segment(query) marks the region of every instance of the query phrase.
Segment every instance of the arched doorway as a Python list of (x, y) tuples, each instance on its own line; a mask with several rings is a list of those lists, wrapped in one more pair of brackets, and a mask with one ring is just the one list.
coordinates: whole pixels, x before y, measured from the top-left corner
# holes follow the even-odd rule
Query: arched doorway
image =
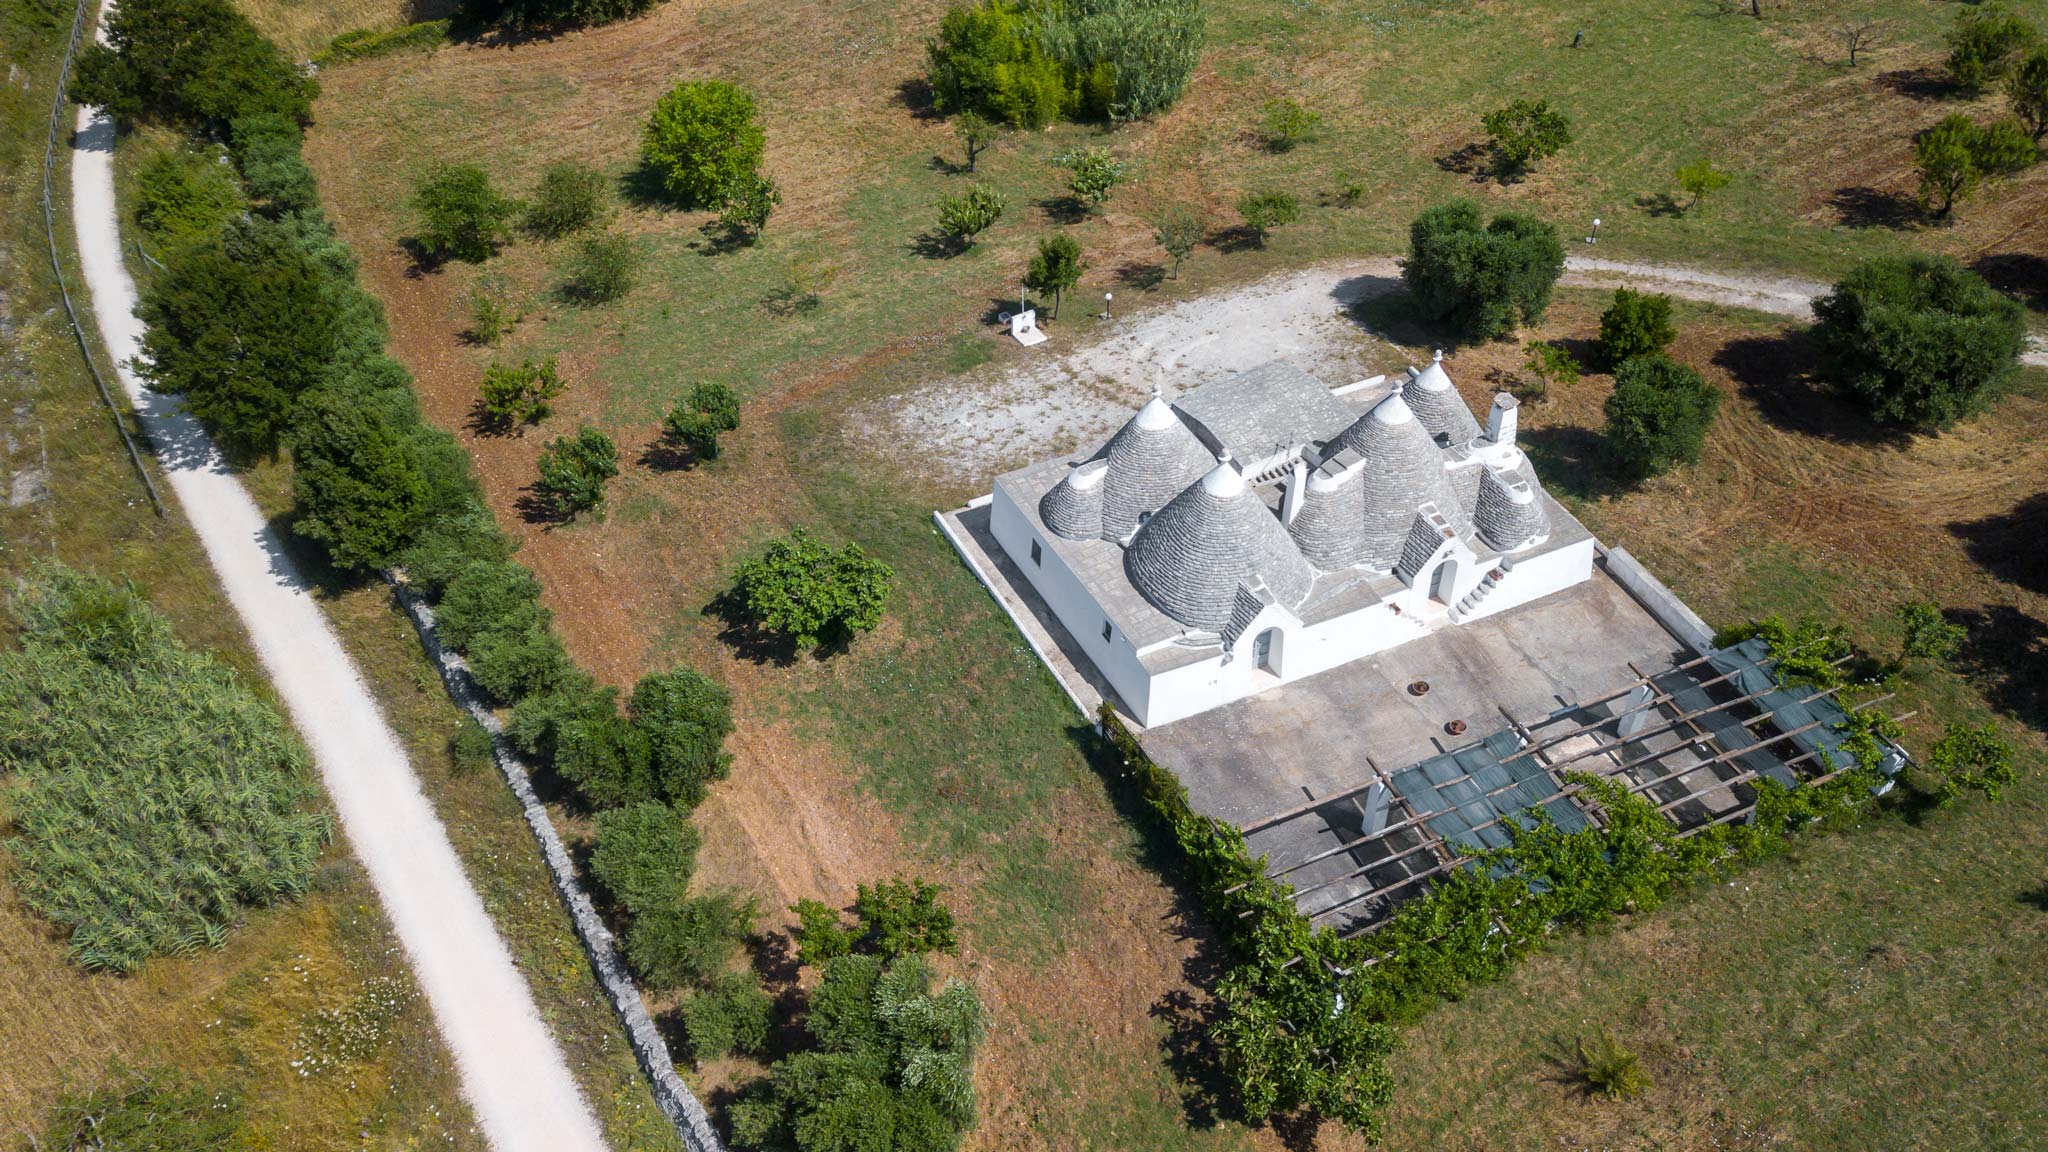
[(1268, 628), (1257, 635), (1254, 640), (1253, 649), (1254, 666), (1257, 670), (1265, 672), (1276, 677), (1280, 676), (1280, 665), (1284, 636), (1280, 628)]
[(1458, 565), (1457, 560), (1447, 557), (1436, 566), (1429, 587), (1429, 597), (1448, 607), (1453, 603), (1458, 575)]

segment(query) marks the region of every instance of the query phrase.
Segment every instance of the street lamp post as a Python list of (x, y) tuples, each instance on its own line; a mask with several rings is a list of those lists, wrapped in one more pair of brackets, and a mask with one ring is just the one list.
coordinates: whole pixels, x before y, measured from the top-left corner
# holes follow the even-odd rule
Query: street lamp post
[(1600, 219), (1596, 217), (1591, 221), (1591, 234), (1586, 237), (1587, 244), (1597, 244), (1598, 233), (1602, 223)]
[(1104, 295), (1105, 307), (1101, 318), (1106, 321), (1112, 318), (1112, 312), (1111, 308), (1112, 300), (1112, 293), (1106, 291)]

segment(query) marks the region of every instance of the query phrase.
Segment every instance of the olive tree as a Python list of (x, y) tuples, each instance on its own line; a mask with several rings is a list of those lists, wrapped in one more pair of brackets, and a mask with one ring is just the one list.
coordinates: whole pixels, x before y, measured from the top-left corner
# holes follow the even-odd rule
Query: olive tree
[(718, 207), (757, 172), (765, 150), (765, 133), (756, 120), (756, 102), (746, 90), (724, 80), (680, 82), (658, 102), (643, 134), (642, 157), (661, 178), (667, 191), (688, 205)]
[(1951, 258), (1917, 255), (1871, 259), (1856, 267), (1815, 303), (1815, 333), (1824, 355), (1827, 374), (1840, 391), (1866, 406), (1878, 420), (1924, 429), (1944, 428), (1978, 409), (2017, 369), (2026, 334), (2023, 308)]
[(1460, 198), (1425, 210), (1411, 225), (1409, 255), (1402, 265), (1402, 274), (1419, 311), (1429, 319), (1446, 323), (1459, 333), (1482, 341), (1506, 335), (1519, 324), (1533, 323), (1543, 316), (1564, 263), (1564, 251), (1553, 226), (1529, 216), (1506, 212), (1486, 223), (1477, 204)]

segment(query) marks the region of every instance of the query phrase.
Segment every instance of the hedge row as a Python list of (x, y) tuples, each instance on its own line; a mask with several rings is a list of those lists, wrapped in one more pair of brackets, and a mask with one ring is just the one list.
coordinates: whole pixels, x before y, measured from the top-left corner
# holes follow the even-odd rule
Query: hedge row
[[(1559, 927), (1593, 925), (1623, 912), (1650, 912), (1682, 886), (1778, 852), (1791, 832), (1816, 821), (1849, 819), (1868, 806), (1887, 740), (1898, 726), (1874, 708), (1851, 716), (1849, 744), (1855, 760), (1827, 782), (1789, 790), (1760, 779), (1754, 823), (1717, 825), (1685, 838), (1647, 801), (1613, 782), (1581, 773), (1566, 776), (1604, 816), (1604, 826), (1564, 833), (1538, 808), (1529, 828), (1508, 823), (1513, 839), (1508, 848), (1471, 855), (1473, 865), (1447, 873), (1428, 893), (1406, 901), (1371, 935), (1346, 940), (1295, 911), (1290, 886), (1265, 877), (1265, 859), (1252, 857), (1238, 828), (1195, 812), (1179, 779), (1150, 759), (1108, 705), (1100, 712), (1101, 728), (1129, 771), (1145, 804), (1181, 853), (1181, 873), (1197, 895), (1231, 962), (1214, 989), (1218, 1010), (1210, 1034), (1236, 1105), (1247, 1119), (1294, 1114), (1332, 1118), (1377, 1141), (1394, 1088), (1388, 1061), (1398, 1042), (1396, 1027), (1476, 983), (1497, 979)], [(1781, 623), (1764, 634), (1786, 636)]]

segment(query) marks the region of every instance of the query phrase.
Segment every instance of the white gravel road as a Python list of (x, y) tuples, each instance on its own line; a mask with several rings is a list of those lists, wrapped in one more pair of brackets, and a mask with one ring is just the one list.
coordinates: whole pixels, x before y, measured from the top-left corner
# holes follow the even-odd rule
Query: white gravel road
[(368, 871), (456, 1062), (464, 1095), (497, 1152), (600, 1152), (605, 1146), (600, 1130), (513, 961), (413, 773), (408, 757), (253, 500), (223, 463), (205, 433), (175, 400), (149, 392), (126, 364), (139, 352), (142, 325), (134, 316), (135, 288), (122, 262), (112, 169), (112, 124), (93, 109), (82, 109), (73, 151), (73, 220), (94, 316), (175, 493), (318, 766), (347, 840)]

